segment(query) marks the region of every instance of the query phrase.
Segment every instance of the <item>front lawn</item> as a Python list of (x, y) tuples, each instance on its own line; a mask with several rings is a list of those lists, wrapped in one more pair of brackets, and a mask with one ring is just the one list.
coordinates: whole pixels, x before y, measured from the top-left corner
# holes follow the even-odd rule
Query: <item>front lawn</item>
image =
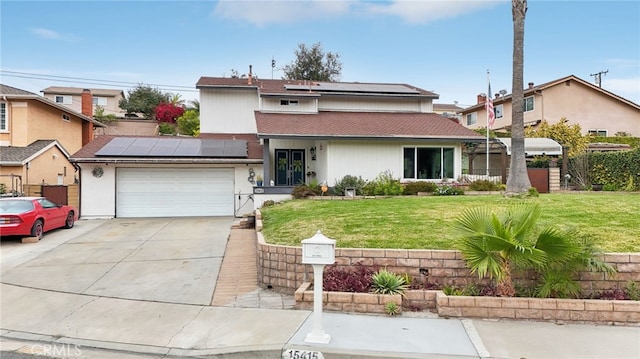
[(529, 201), (539, 203), (543, 211), (537, 227), (556, 225), (562, 228), (576, 228), (582, 232), (595, 238), (599, 248), (605, 252), (640, 252), (640, 193), (597, 192), (591, 193), (543, 194), (536, 198), (518, 199), (507, 199), (500, 195), (460, 196), (403, 196), (371, 199), (333, 200), (293, 200), (262, 208), (263, 222), (263, 233), (268, 243), (300, 246), (301, 240), (312, 237), (319, 228), (328, 237), (337, 240), (337, 246), (344, 248), (394, 248), (417, 249), (455, 249), (454, 244), (458, 237), (452, 226), (455, 219), (463, 209), (473, 206), (489, 206), (497, 210), (519, 201)]

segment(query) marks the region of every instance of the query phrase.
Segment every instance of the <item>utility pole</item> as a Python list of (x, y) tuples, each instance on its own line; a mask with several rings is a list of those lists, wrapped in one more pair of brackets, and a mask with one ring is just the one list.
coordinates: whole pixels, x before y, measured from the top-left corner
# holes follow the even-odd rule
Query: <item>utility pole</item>
[(601, 71), (597, 73), (593, 74), (590, 74), (590, 76), (594, 76), (595, 77), (595, 81), (598, 86), (599, 87), (601, 88), (602, 87), (601, 83), (601, 79), (602, 75), (608, 73), (608, 70), (604, 71)]

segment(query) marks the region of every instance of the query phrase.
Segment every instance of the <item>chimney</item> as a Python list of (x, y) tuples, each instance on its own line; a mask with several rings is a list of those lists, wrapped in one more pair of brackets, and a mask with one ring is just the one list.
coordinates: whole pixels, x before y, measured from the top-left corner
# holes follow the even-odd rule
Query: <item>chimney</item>
[(534, 85), (534, 82), (529, 82), (528, 85), (528, 89), (533, 89)]
[(88, 89), (83, 89), (81, 96), (81, 113), (86, 116), (92, 118), (93, 118), (93, 99), (91, 91)]
[(481, 93), (477, 95), (477, 104), (480, 104), (485, 102), (486, 100), (486, 95), (485, 95), (482, 93)]
[(248, 81), (248, 85), (252, 85), (252, 65), (249, 65)]

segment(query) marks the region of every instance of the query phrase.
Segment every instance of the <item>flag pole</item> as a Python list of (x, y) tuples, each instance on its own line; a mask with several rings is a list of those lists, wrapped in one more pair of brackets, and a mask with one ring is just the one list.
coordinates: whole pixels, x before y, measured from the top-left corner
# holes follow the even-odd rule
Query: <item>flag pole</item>
[[(486, 129), (486, 172), (487, 180), (489, 180), (489, 173), (490, 175), (489, 167), (490, 163), (489, 159), (490, 155), (489, 144), (489, 134), (490, 130), (489, 115), (488, 101), (490, 101), (491, 94), (487, 92), (487, 95), (485, 99), (486, 121), (487, 126)], [(488, 88), (490, 92), (490, 86), (489, 71), (487, 68), (487, 78)]]

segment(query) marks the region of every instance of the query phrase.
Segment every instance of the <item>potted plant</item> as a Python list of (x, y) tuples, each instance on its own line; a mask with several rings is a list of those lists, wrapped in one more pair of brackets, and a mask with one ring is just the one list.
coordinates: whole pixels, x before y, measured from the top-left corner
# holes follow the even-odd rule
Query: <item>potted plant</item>
[(257, 186), (261, 187), (262, 185), (263, 187), (263, 177), (261, 175), (257, 175), (256, 178), (256, 182)]

